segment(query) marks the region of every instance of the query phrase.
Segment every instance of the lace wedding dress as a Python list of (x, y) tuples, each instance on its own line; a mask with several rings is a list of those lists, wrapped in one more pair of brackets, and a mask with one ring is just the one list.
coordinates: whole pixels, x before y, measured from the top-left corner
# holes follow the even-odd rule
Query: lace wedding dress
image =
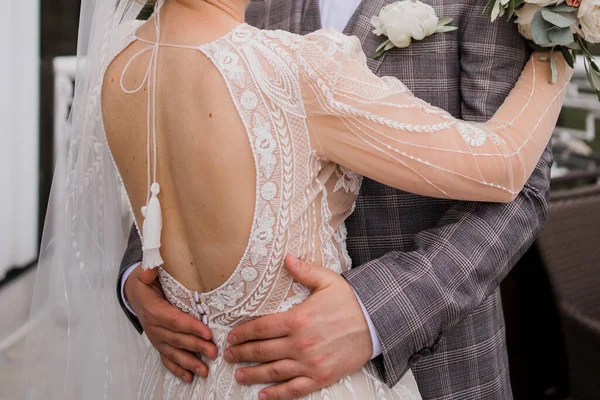
[[(121, 83), (126, 81), (128, 66), (143, 54), (150, 54), (145, 84), (151, 85), (152, 68), (156, 68), (158, 50), (202, 53), (217, 70), (227, 89), (214, 97), (233, 104), (240, 120), (232, 126), (248, 135), (247, 151), (254, 163), (245, 171), (231, 171), (255, 182), (255, 197), (244, 200), (252, 204), (251, 231), (239, 263), (223, 284), (204, 294), (187, 288), (174, 277), (181, 273), (166, 257), (170, 270), (160, 269), (159, 276), (166, 298), (181, 310), (205, 322), (211, 329), (220, 355), (215, 361), (205, 360), (209, 366), (208, 379), (196, 376), (192, 384), (186, 384), (163, 368), (158, 352), (150, 347), (144, 362), (138, 396), (142, 400), (256, 399), (262, 386), (241, 386), (234, 379), (234, 371), (241, 366), (226, 364), (221, 356), (227, 346), (226, 337), (233, 327), (258, 317), (288, 310), (310, 296), (307, 288), (293, 281), (283, 267), (284, 256), (292, 254), (341, 274), (352, 266), (346, 250), (344, 219), (351, 214), (364, 175), (394, 187), (424, 195), (481, 201), (510, 201), (523, 187), (548, 141), (561, 108), (563, 92), (571, 71), (561, 62), (557, 84), (548, 84), (547, 66), (532, 58), (515, 89), (491, 121), (484, 124), (465, 123), (418, 99), (396, 78), (378, 78), (368, 70), (359, 40), (326, 29), (304, 37), (277, 31), (261, 31), (243, 23), (218, 40), (199, 46), (158, 43), (138, 37), (139, 22), (123, 24), (113, 36), (109, 64), (134, 42), (140, 49), (124, 68)], [(359, 371), (326, 388), (309, 395), (307, 399), (420, 399), (411, 371), (392, 389), (382, 384), (369, 363)], [(125, 172), (136, 164), (114, 153), (119, 141), (109, 134), (108, 139), (129, 194), (141, 190)], [(143, 195), (131, 196), (132, 211), (145, 203)], [(172, 184), (161, 192), (161, 202), (169, 202)], [(168, 225), (170, 214), (166, 211), (163, 239), (173, 232)], [(141, 214), (131, 211), (139, 222)], [(163, 184), (171, 178), (162, 175)]]

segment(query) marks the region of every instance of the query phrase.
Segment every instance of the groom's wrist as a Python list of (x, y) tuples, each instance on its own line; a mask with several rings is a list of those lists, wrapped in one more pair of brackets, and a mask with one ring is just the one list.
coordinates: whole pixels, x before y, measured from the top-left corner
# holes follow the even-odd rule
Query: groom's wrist
[(137, 314), (133, 310), (125, 294), (125, 285), (128, 279), (131, 274), (142, 262), (137, 262), (128, 267), (122, 275), (120, 283), (120, 294), (122, 302), (130, 313), (137, 317)]
[(376, 329), (369, 314), (366, 309), (362, 301), (354, 289), (353, 290), (355, 295), (361, 308), (368, 325), (369, 330), (373, 347), (373, 352), (371, 358), (371, 360), (377, 357), (382, 354), (381, 345)]

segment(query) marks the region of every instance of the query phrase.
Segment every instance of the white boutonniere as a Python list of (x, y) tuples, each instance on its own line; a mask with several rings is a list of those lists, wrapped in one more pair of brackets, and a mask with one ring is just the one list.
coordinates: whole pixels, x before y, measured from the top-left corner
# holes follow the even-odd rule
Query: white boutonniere
[(372, 16), (371, 23), (375, 28), (373, 33), (379, 36), (386, 36), (388, 39), (381, 44), (377, 49), (374, 57), (377, 58), (387, 51), (395, 47), (400, 48), (408, 47), (413, 40), (421, 40), (436, 33), (450, 32), (458, 28), (447, 25), (453, 20), (450, 18), (438, 18), (433, 7), (416, 0), (402, 0), (388, 5), (382, 8), (378, 16)]

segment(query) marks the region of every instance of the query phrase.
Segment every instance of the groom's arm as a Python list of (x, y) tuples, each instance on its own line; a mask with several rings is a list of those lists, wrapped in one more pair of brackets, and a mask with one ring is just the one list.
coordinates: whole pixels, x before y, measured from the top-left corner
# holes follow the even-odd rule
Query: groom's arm
[(121, 263), (117, 281), (117, 297), (124, 312), (137, 331), (141, 334), (143, 333), (143, 329), (138, 318), (136, 316), (125, 302), (123, 287), (126, 280), (131, 273), (133, 268), (142, 261), (142, 246), (141, 239), (134, 224), (133, 223), (130, 233), (127, 248), (125, 252)]
[[(392, 252), (348, 272), (345, 276), (355, 290), (365, 306), (377, 330), (383, 353), (375, 362), (386, 383), (393, 386), (410, 367), (410, 360), (413, 355), (432, 353), (446, 331), (473, 312), (496, 288), (536, 238), (543, 226), (548, 206), (552, 152), (548, 146), (532, 176), (519, 196), (510, 204), (458, 202), (446, 212), (435, 228), (421, 232), (414, 238), (411, 252)], [(485, 1), (478, 1), (464, 21), (461, 31), (461, 74), (462, 118), (466, 120), (484, 121), (493, 115), (517, 80), (530, 53), (512, 22), (500, 21), (492, 24), (482, 10)]]
[[(191, 382), (194, 375), (207, 376), (209, 367), (195, 354), (202, 354), (213, 360), (217, 354), (217, 349), (211, 341), (212, 336), (209, 328), (200, 321), (172, 305), (166, 300), (157, 279), (150, 284), (142, 282), (139, 265), (142, 260), (142, 243), (134, 224), (131, 230), (127, 248), (121, 263), (117, 284), (117, 296), (123, 310), (139, 333), (145, 332), (150, 342), (160, 353), (161, 359), (165, 367), (172, 373), (187, 382)], [(129, 300), (131, 305), (125, 304)], [(127, 296), (123, 295), (126, 290)]]

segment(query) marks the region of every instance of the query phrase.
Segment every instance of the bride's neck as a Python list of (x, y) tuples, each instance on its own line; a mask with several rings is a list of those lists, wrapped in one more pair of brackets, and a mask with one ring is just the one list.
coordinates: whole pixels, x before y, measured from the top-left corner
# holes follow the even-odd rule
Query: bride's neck
[(222, 17), (227, 15), (239, 22), (244, 22), (245, 11), (248, 0), (167, 0), (165, 4), (169, 5), (183, 7), (189, 12), (196, 12), (206, 17), (214, 16), (217, 17)]

